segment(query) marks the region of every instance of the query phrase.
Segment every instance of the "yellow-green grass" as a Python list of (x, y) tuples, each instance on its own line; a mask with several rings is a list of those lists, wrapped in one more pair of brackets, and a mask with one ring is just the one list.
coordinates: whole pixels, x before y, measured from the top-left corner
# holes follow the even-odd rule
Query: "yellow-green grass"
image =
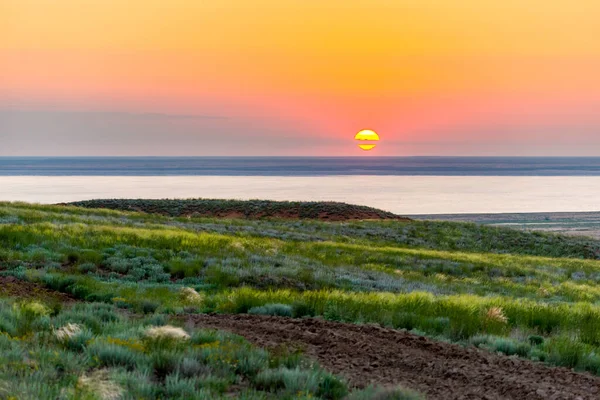
[[(461, 224), (414, 221), (331, 223), (308, 221), (251, 221), (196, 218), (172, 218), (136, 213), (0, 202), (0, 273), (39, 283), (87, 301), (101, 301), (142, 312), (247, 312), (253, 309), (276, 310), (271, 304), (288, 305), (295, 317), (308, 315), (349, 322), (373, 322), (452, 340), (500, 349), (545, 361), (596, 371), (590, 355), (600, 352), (600, 293), (600, 262), (596, 258), (600, 243), (588, 238), (575, 238)], [(203, 302), (189, 305), (180, 295), (182, 287), (192, 287), (203, 295)], [(529, 345), (529, 336), (542, 337), (543, 344)], [(568, 356), (572, 350), (578, 357)]]

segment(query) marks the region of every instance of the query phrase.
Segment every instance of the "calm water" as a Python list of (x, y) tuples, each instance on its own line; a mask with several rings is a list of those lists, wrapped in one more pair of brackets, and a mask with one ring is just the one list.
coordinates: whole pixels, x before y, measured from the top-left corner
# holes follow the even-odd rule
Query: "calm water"
[(497, 157), (319, 157), (128, 157), (52, 158), (0, 157), (0, 176), (206, 176), (342, 176), (365, 175), (392, 176), (600, 176), (600, 158), (519, 158)]
[(600, 211), (600, 159), (592, 158), (363, 158), (102, 158), (86, 159), (0, 158), (0, 200), (51, 203), (98, 198), (187, 198), (191, 197), (290, 200), (330, 200), (367, 205), (402, 214), (591, 211)]

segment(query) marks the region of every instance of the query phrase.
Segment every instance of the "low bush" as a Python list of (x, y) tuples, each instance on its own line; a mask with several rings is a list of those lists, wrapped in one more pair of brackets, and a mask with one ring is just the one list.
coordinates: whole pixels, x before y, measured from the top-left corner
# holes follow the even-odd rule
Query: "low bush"
[(390, 388), (370, 387), (363, 390), (351, 394), (348, 398), (348, 400), (424, 400), (425, 396), (411, 390), (399, 387), (395, 388)]
[(143, 300), (139, 305), (139, 311), (145, 314), (155, 313), (160, 306), (160, 303), (159, 303), (155, 301), (147, 300)]
[(54, 331), (54, 334), (59, 343), (67, 349), (74, 351), (83, 351), (92, 339), (93, 335), (89, 329), (84, 328), (82, 329), (79, 325), (73, 324), (68, 324)]
[(78, 273), (79, 272), (83, 274), (94, 273), (98, 270), (98, 269), (97, 265), (93, 263), (83, 263), (77, 266)]
[(94, 341), (87, 347), (87, 351), (91, 359), (96, 361), (100, 367), (123, 367), (129, 370), (134, 370), (142, 362), (143, 357), (140, 353), (123, 346), (118, 345), (101, 341)]
[(248, 312), (249, 314), (262, 315), (278, 316), (287, 317), (292, 317), (293, 313), (293, 309), (292, 306), (284, 304), (268, 304), (258, 307), (252, 307)]
[(343, 399), (348, 393), (348, 388), (346, 383), (339, 378), (335, 376), (328, 373), (324, 373), (321, 377), (316, 395), (323, 399), (332, 400), (336, 400)]
[(536, 335), (530, 335), (528, 338), (529, 343), (533, 346), (538, 346), (544, 344), (544, 339), (542, 336)]
[(165, 350), (156, 350), (151, 353), (149, 357), (153, 373), (161, 382), (166, 376), (176, 372), (178, 369), (179, 365), (182, 361), (182, 357), (177, 353), (170, 352)]
[(186, 331), (181, 328), (169, 325), (162, 325), (164, 326), (148, 327), (143, 334), (143, 340), (147, 349), (156, 351), (161, 350), (165, 350), (176, 349), (186, 345), (186, 343), (190, 340), (190, 336)]
[(297, 369), (279, 368), (277, 369), (268, 369), (260, 372), (255, 378), (253, 382), (254, 386), (258, 389), (270, 392), (286, 391), (289, 393), (306, 393), (304, 394), (314, 393), (318, 390), (319, 378), (314, 372)]

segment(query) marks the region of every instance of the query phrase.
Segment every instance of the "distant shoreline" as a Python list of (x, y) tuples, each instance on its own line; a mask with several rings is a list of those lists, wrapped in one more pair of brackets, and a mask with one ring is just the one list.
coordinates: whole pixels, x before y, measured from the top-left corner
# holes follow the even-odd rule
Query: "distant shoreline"
[(517, 213), (485, 213), (463, 214), (429, 214), (407, 215), (407, 217), (417, 220), (433, 220), (455, 222), (471, 222), (486, 225), (509, 227), (515, 229), (541, 231), (572, 235), (587, 236), (595, 238), (600, 238), (600, 211), (595, 212), (539, 212)]
[(506, 176), (517, 177), (572, 176), (587, 177), (600, 176), (600, 157), (448, 157), (440, 156), (372, 157), (367, 157), (0, 157), (0, 176), (201, 176), (286, 176), (305, 177), (349, 176), (480, 176), (493, 177)]

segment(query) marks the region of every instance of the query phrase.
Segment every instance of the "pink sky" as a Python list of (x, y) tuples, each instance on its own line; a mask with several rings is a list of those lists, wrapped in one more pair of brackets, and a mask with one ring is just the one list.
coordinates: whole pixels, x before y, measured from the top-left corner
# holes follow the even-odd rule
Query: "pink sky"
[(0, 155), (364, 155), (353, 142), (354, 133), (363, 128), (376, 129), (382, 141), (370, 155), (600, 155), (600, 29), (600, 4), (577, 4), (571, 1), (511, 0), (493, 5), (470, 0), (426, 0), (419, 3), (387, 0), (259, 1), (223, 0), (219, 2), (141, 1), (92, 0), (84, 6), (77, 0), (10, 0), (0, 3)]

